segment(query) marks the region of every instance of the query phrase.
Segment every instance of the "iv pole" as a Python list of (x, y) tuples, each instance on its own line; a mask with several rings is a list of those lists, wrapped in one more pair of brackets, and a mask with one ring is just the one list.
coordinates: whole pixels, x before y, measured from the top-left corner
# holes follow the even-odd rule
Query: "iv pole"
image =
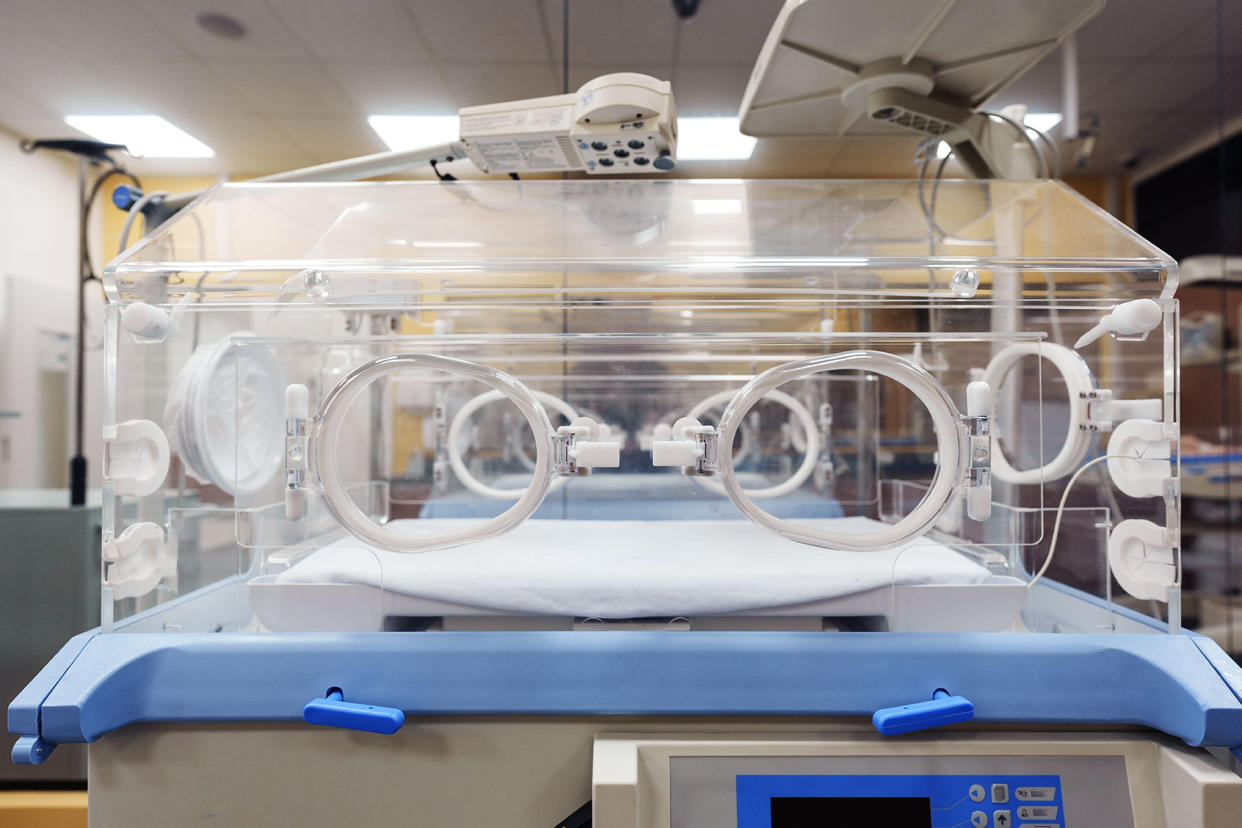
[[(85, 506), (88, 478), (88, 462), (85, 454), (84, 437), (85, 415), (85, 303), (86, 285), (94, 276), (89, 265), (87, 220), (90, 206), (98, 187), (87, 188), (88, 168), (104, 163), (110, 164), (110, 170), (104, 173), (105, 177), (115, 174), (129, 175), (109, 157), (108, 152), (115, 150), (127, 151), (125, 145), (86, 140), (68, 139), (23, 141), (20, 146), (25, 153), (32, 153), (40, 149), (69, 152), (77, 157), (79, 215), (78, 238), (78, 266), (74, 411), (73, 429), (74, 453), (70, 460), (69, 476), (70, 506)], [(102, 177), (97, 183), (102, 184)]]

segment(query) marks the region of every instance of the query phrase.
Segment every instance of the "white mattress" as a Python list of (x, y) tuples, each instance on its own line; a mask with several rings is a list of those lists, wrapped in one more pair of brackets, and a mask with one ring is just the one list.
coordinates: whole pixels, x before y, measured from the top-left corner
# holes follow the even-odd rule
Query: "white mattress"
[[(349, 537), (311, 553), (275, 578), (277, 584), (356, 584), (379, 588), (395, 594), (510, 613), (619, 618), (736, 613), (838, 598), (890, 585), (960, 585), (988, 581), (988, 570), (944, 545), (923, 539), (893, 551), (865, 553), (822, 549), (792, 542), (746, 521), (601, 521), (529, 520), (499, 538), (446, 550), (417, 554), (402, 554), (367, 548)], [(455, 528), (475, 521), (446, 520), (394, 521), (389, 527), (414, 532)], [(807, 521), (845, 531), (866, 531), (881, 524), (855, 517)]]

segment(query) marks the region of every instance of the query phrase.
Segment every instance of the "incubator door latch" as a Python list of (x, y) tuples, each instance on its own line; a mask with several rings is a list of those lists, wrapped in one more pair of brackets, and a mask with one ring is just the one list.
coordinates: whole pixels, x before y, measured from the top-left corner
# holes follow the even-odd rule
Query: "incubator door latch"
[(1084, 408), (1079, 430), (1092, 432), (1111, 431), (1116, 423), (1132, 419), (1162, 420), (1163, 414), (1163, 405), (1161, 399), (1117, 400), (1110, 389), (1092, 389), (1078, 393)]
[(671, 428), (665, 425), (656, 427), (656, 439), (652, 443), (652, 461), (654, 466), (680, 466), (687, 475), (714, 475), (718, 470), (718, 433), (714, 427), (701, 424), (696, 418), (684, 417), (675, 422)]
[(307, 511), (307, 473), (309, 453), (309, 394), (307, 386), (300, 384), (292, 384), (286, 387), (285, 404), (285, 510), (287, 519), (293, 521), (303, 520)]
[(590, 473), (591, 468), (614, 468), (620, 466), (620, 442), (613, 439), (610, 427), (606, 424), (601, 424), (588, 417), (578, 417), (570, 424), (559, 428), (555, 436), (553, 470), (557, 474), (568, 476), (584, 476)]
[(116, 599), (141, 597), (156, 588), (163, 579), (177, 576), (176, 544), (174, 538), (166, 538), (164, 529), (155, 523), (144, 521), (129, 525), (120, 535), (103, 542), (102, 555), (105, 565), (104, 585), (111, 588)]
[(965, 493), (966, 513), (969, 518), (976, 521), (984, 521), (990, 518), (992, 505), (992, 422), (993, 400), (991, 386), (986, 382), (977, 380), (970, 383), (967, 389), (967, 414), (964, 418), (969, 442), (967, 476)]

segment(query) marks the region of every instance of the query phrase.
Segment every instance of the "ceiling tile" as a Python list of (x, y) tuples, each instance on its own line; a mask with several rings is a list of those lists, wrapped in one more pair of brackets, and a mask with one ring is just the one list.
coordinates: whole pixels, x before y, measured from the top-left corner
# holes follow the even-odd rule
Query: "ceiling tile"
[[(253, 0), (211, 0), (205, 3), (194, 0), (128, 0), (170, 37), (200, 58), (215, 62), (234, 60), (247, 61), (269, 61), (285, 58), (307, 58), (307, 50), (288, 28), (264, 3)], [(242, 24), (246, 30), (245, 36), (237, 40), (224, 39), (208, 33), (197, 25), (196, 16), (205, 11), (227, 14)]]
[(156, 61), (138, 58), (95, 63), (94, 69), (98, 74), (128, 91), (135, 104), (146, 111), (160, 114), (173, 120), (170, 113), (209, 112), (222, 116), (250, 108), (229, 85), (223, 82), (203, 61), (192, 59), (174, 61)]
[(275, 125), (317, 163), (381, 152), (388, 149), (364, 121), (331, 117), (282, 117), (273, 119)]
[(683, 64), (674, 71), (673, 90), (678, 113), (682, 115), (737, 115), (752, 67), (747, 63), (728, 64)]
[(346, 2), (319, 2), (310, 7), (306, 0), (267, 0), (268, 4), (291, 30), (314, 55), (322, 60), (425, 61), (431, 58), (422, 45), (422, 36), (415, 26), (409, 9), (399, 0), (350, 0)]
[(1083, 95), (1082, 100), (1084, 109), (1095, 109), (1103, 113), (1158, 113), (1178, 107), (1185, 101), (1196, 96), (1215, 82), (1215, 62), (1199, 60), (1145, 60), (1134, 64), (1118, 79), (1092, 95)]
[[(1100, 131), (1090, 161), (1090, 169), (1118, 169), (1127, 159), (1138, 157), (1149, 151), (1150, 146), (1145, 136), (1152, 125), (1158, 120), (1158, 116), (1150, 114), (1120, 114), (1104, 113), (1100, 119)], [(1072, 156), (1065, 158), (1067, 172), (1072, 168)]]
[(46, 61), (5, 64), (2, 76), (4, 83), (58, 115), (77, 114), (112, 114), (141, 113), (145, 109), (122, 84), (82, 65), (69, 62), (58, 64), (55, 71), (49, 71)]
[(0, 126), (21, 138), (58, 138), (73, 137), (79, 134), (64, 124), (60, 118), (50, 114), (27, 110), (0, 109)]
[(1171, 58), (1215, 58), (1218, 48), (1218, 28), (1223, 35), (1224, 54), (1226, 58), (1242, 58), (1242, 3), (1222, 4), (1224, 27), (1217, 26), (1217, 15), (1213, 12), (1201, 17), (1159, 48), (1159, 56)]
[[(648, 0), (637, 2), (616, 2), (612, 0), (575, 0), (570, 4), (569, 37), (571, 66), (576, 63), (647, 63), (671, 60), (678, 19), (670, 4)], [(546, 19), (550, 32), (551, 55), (554, 61), (560, 62), (562, 53), (563, 4), (557, 0), (542, 0)]]
[(195, 116), (188, 116), (178, 125), (210, 146), (221, 156), (226, 158), (241, 152), (278, 154), (291, 148), (296, 149), (288, 135), (265, 118), (256, 115), (236, 114), (229, 118), (217, 118), (205, 112)]
[(433, 114), (455, 112), (456, 106), (438, 65), (386, 62), (331, 61), (325, 64), (325, 68), (347, 92), (361, 111), (367, 114)]
[(1171, 37), (1187, 28), (1190, 23), (1212, 11), (1216, 0), (1121, 0), (1106, 3), (1103, 10), (1083, 27), (1078, 34), (1079, 55), (1083, 58), (1138, 58), (1148, 56)]
[(321, 65), (311, 60), (288, 60), (281, 62), (254, 63), (237, 61), (214, 63), (210, 67), (223, 81), (230, 84), (242, 100), (256, 111), (276, 116), (293, 115), (357, 115), (358, 111), (351, 98)]
[(702, 4), (697, 14), (682, 24), (679, 58), (682, 63), (702, 63), (743, 62), (753, 66), (783, 4), (783, 0), (712, 0)]
[[(1059, 51), (1053, 53), (988, 101), (986, 108), (995, 111), (1014, 103), (1025, 103), (1032, 112), (1061, 111), (1063, 102), (1062, 77), (1062, 57)], [(1099, 91), (1125, 78), (1140, 61), (1128, 59), (1083, 59), (1080, 53), (1078, 72), (1080, 101), (1084, 108), (1096, 106), (1099, 102)]]
[(230, 177), (241, 178), (254, 177), (309, 166), (316, 163), (310, 155), (299, 149), (292, 147), (287, 147), (279, 153), (245, 152), (232, 153), (224, 158)]
[(75, 0), (6, 0), (3, 11), (5, 35), (3, 48), (7, 50), (11, 45), (22, 48), (8, 28), (19, 23), (38, 36), (40, 40), (64, 55), (73, 55), (86, 60), (115, 57), (118, 44), (124, 44), (127, 49), (141, 43), (141, 51), (153, 59), (184, 59), (188, 56), (180, 44), (169, 40), (161, 29), (154, 25), (148, 17), (121, 0), (103, 0), (87, 3)]
[(427, 46), (440, 60), (457, 62), (478, 61), (527, 61), (548, 60), (549, 52), (536, 0), (512, 0), (505, 2), (490, 0), (456, 0), (436, 4), (407, 0), (407, 5), (413, 13), (418, 26), (427, 39)]
[(561, 86), (560, 79), (555, 76), (547, 62), (487, 62), (475, 61), (466, 63), (444, 62), (443, 67), (455, 107), (470, 106), (558, 94)]

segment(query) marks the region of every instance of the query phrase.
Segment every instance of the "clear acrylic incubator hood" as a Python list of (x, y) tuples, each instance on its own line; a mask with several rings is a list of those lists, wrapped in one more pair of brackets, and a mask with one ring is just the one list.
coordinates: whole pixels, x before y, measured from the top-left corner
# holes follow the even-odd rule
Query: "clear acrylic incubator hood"
[[(103, 630), (382, 631), (421, 625), (550, 628), (674, 618), (694, 629), (745, 629), (759, 618), (794, 629), (937, 631), (1101, 630), (1132, 622), (1135, 609), (1178, 627), (1176, 272), (1169, 258), (1057, 182), (942, 182), (925, 193), (915, 181), (684, 181), (223, 184), (108, 266)], [(1095, 599), (1058, 618), (1069, 588)]]

